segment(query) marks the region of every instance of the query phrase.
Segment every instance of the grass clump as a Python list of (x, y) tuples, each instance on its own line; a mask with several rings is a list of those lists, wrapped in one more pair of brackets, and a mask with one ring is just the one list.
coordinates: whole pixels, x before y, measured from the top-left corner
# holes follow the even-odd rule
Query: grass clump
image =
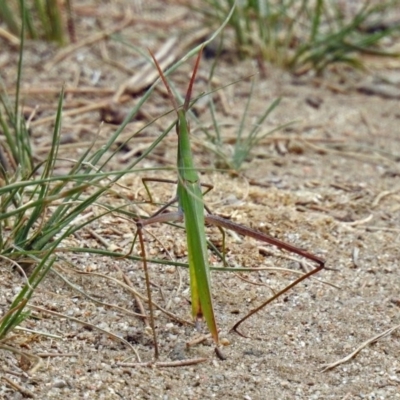
[[(328, 65), (339, 62), (348, 64), (354, 67), (361, 67), (362, 63), (358, 55), (364, 53), (371, 53), (381, 55), (397, 55), (382, 50), (379, 46), (383, 39), (398, 34), (400, 27), (398, 23), (390, 26), (374, 25), (374, 21), (381, 20), (385, 13), (389, 14), (399, 4), (399, 0), (387, 1), (382, 4), (363, 3), (353, 16), (348, 17), (336, 1), (328, 0), (303, 0), (299, 1), (289, 0), (242, 0), (236, 2), (236, 9), (229, 23), (234, 32), (234, 40), (237, 51), (241, 57), (251, 56), (260, 56), (266, 60), (298, 73), (311, 69), (320, 74)], [(207, 0), (208, 7), (199, 9), (208, 22), (218, 21), (233, 4), (234, 0)]]
[[(36, 0), (25, 6), (25, 1), (15, 0), (10, 1), (0, 1), (0, 21), (4, 22), (11, 33), (20, 38), (22, 28), (26, 31), (27, 38), (34, 39), (42, 39), (56, 42), (61, 45), (65, 44), (66, 40), (66, 26), (73, 27), (72, 8), (71, 0), (67, 0), (64, 5), (59, 0)], [(66, 15), (68, 21), (65, 21), (64, 15)]]
[[(8, 265), (18, 269), (25, 278), (25, 283), (21, 291), (16, 295), (9, 308), (0, 320), (0, 344), (13, 329), (30, 315), (25, 308), (36, 289), (59, 259), (56, 253), (62, 241), (103, 216), (112, 212), (119, 212), (133, 219), (135, 215), (104, 202), (101, 197), (108, 191), (126, 174), (137, 172), (134, 167), (153, 150), (169, 131), (170, 127), (139, 157), (123, 170), (110, 172), (105, 172), (111, 159), (127, 141), (119, 144), (118, 139), (124, 129), (153, 91), (152, 86), (129, 114), (121, 125), (102, 147), (95, 149), (95, 143), (84, 151), (78, 160), (70, 160), (71, 166), (68, 174), (58, 175), (55, 171), (60, 160), (59, 149), (62, 119), (63, 92), (61, 92), (56, 115), (50, 150), (45, 160), (36, 164), (32, 156), (29, 133), (23, 116), (20, 111), (19, 87), (21, 82), (22, 45), (18, 76), (14, 105), (5, 94), (1, 94), (0, 125), (5, 139), (0, 144), (0, 174), (1, 178), (0, 193), (0, 258)], [(99, 206), (104, 212), (87, 219), (80, 218), (85, 211), (92, 206)], [(99, 249), (78, 248), (75, 251), (96, 252)], [(109, 251), (105, 253), (111, 257), (122, 256)]]
[(209, 142), (212, 144), (211, 149), (219, 157), (218, 166), (239, 172), (242, 168), (244, 163), (249, 157), (252, 151), (258, 144), (261, 140), (275, 132), (287, 126), (288, 124), (267, 131), (263, 131), (263, 124), (268, 117), (280, 104), (281, 98), (277, 98), (269, 105), (265, 109), (261, 114), (256, 117), (249, 131), (247, 128), (247, 123), (249, 111), (249, 107), (253, 96), (255, 82), (253, 78), (249, 96), (247, 100), (238, 126), (235, 133), (235, 139), (232, 147), (227, 147), (222, 135), (221, 127), (216, 116), (214, 103), (211, 97), (209, 107), (212, 118), (212, 129), (203, 128)]

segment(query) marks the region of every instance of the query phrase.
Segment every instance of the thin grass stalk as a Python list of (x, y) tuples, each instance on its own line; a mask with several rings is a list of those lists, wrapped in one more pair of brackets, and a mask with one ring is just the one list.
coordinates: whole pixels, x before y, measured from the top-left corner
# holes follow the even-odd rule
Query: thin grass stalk
[(313, 14), (311, 31), (310, 32), (310, 36), (309, 40), (312, 44), (315, 41), (320, 28), (322, 12), (323, 10), (323, 0), (317, 0), (316, 4), (315, 5), (315, 10)]
[[(24, 120), (20, 111), (20, 90), (22, 77), (23, 54), (25, 31), (25, 26), (24, 22), (21, 26), (21, 33), (20, 38), (21, 42), (19, 50), (19, 55), (17, 71), (16, 91), (14, 109), (13, 114), (10, 108), (9, 109), (8, 117), (14, 131), (13, 135), (8, 129), (4, 131), (7, 143), (15, 162), (20, 166), (22, 175), (24, 176), (32, 170), (32, 153), (29, 138), (29, 134), (26, 128)], [(21, 0), (21, 16), (26, 15), (25, 2)], [(2, 101), (7, 111), (6, 101)]]
[[(258, 118), (254, 127), (250, 132), (246, 140), (246, 146), (250, 149), (257, 145), (259, 141), (267, 135), (271, 134), (272, 130), (258, 138), (258, 134), (260, 130), (262, 125), (266, 119), (275, 109), (281, 103), (281, 98), (276, 98), (270, 105), (259, 118)], [(282, 129), (283, 125), (273, 130), (274, 132), (277, 129)]]
[[(238, 45), (239, 55), (243, 55), (242, 49), (246, 47), (248, 42), (242, 25), (242, 20), (246, 24), (247, 21), (243, 18), (245, 14), (242, 13), (242, 7), (241, 5), (237, 5), (235, 10), (232, 15), (230, 22), (231, 24), (234, 28), (237, 41)], [(232, 1), (228, 0), (228, 7), (232, 8)]]
[(27, 31), (30, 38), (35, 39), (37, 39), (39, 36), (35, 27), (32, 20), (32, 12), (26, 8), (26, 5), (25, 0), (20, 0), (21, 20), (21, 31)]
[(64, 42), (63, 20), (60, 8), (60, 4), (59, 0), (46, 0), (46, 13), (49, 18), (51, 29), (51, 35), (47, 37), (49, 39), (57, 41), (61, 46)]
[(209, 96), (209, 108), (212, 120), (214, 131), (215, 136), (212, 138), (209, 134), (207, 129), (202, 129), (202, 130), (210, 141), (216, 143), (218, 147), (222, 145), (221, 131), (217, 122), (216, 110), (215, 105), (212, 94), (212, 90), (210, 84), (212, 82), (217, 65), (218, 60), (222, 50), (223, 40), (223, 34), (222, 32), (221, 37), (210, 71), (208, 79), (209, 84), (208, 88)]
[(242, 136), (244, 129), (245, 122), (247, 117), (250, 104), (254, 89), (254, 79), (252, 79), (251, 87), (250, 89), (250, 93), (247, 99), (243, 113), (241, 118), (239, 127), (237, 131), (235, 147), (235, 154), (240, 151), (240, 149), (242, 145)]

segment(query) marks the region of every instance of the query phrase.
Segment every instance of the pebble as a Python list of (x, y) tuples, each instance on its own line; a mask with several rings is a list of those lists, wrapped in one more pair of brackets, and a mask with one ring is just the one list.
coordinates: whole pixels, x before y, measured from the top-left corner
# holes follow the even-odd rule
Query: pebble
[(54, 379), (53, 387), (61, 389), (62, 388), (66, 387), (67, 385), (66, 381), (61, 379), (56, 379), (55, 381)]

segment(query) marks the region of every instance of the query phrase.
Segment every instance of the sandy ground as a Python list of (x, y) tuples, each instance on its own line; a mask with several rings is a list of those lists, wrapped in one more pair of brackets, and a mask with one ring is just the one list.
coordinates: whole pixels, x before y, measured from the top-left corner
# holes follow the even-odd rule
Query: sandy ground
[[(202, 180), (215, 186), (206, 199), (213, 211), (315, 253), (326, 260), (326, 269), (300, 284), (245, 322), (240, 328), (247, 338), (230, 331), (234, 323), (298, 276), (278, 268), (303, 272), (308, 268), (298, 257), (247, 238), (228, 235), (228, 260), (231, 265), (262, 269), (242, 274), (212, 272), (212, 281), (216, 312), (225, 361), (217, 357), (210, 337), (188, 348), (186, 344), (201, 336), (191, 325), (182, 324), (157, 311), (156, 320), (161, 362), (170, 362), (206, 358), (204, 363), (176, 367), (130, 366), (125, 363), (153, 361), (152, 339), (142, 320), (131, 314), (138, 311), (131, 291), (117, 283), (129, 278), (135, 291), (146, 294), (141, 263), (84, 254), (63, 254), (56, 269), (81, 290), (76, 290), (51, 273), (32, 299), (32, 305), (63, 314), (59, 317), (33, 308), (33, 318), (23, 322), (24, 327), (56, 336), (16, 331), (6, 340), (8, 345), (41, 357), (41, 364), (32, 372), (35, 363), (12, 352), (0, 351), (1, 362), (0, 398), (17, 399), (32, 396), (39, 399), (354, 399), (400, 399), (400, 330), (394, 330), (364, 348), (350, 360), (322, 373), (324, 367), (350, 354), (368, 340), (399, 325), (400, 161), (398, 61), (370, 59), (368, 72), (360, 74), (340, 66), (319, 79), (307, 76), (299, 78), (267, 65), (265, 77), (256, 76), (257, 83), (249, 111), (248, 127), (277, 96), (283, 101), (265, 123), (264, 131), (294, 120), (291, 126), (264, 139), (254, 150), (237, 176), (216, 170), (220, 163), (195, 123), (192, 128), (195, 138), (193, 149), (198, 167), (204, 169)], [(101, 120), (108, 116), (99, 138), (105, 140), (138, 97), (129, 96), (125, 103), (112, 103), (113, 96), (125, 82), (143, 68), (140, 55), (114, 40), (105, 39), (61, 55), (64, 51), (43, 43), (27, 43), (22, 90), (26, 110), (40, 106), (31, 128), (37, 160), (45, 159), (53, 123), (44, 118), (54, 115), (58, 91), (63, 81), (70, 90), (66, 93), (65, 111), (93, 105), (93, 110), (64, 116), (61, 155), (75, 159), (96, 134)], [(193, 32), (200, 23), (183, 8), (163, 8), (160, 1), (151, 6), (143, 6), (119, 33), (132, 46), (157, 48), (172, 35)], [(190, 321), (188, 277), (184, 269), (150, 264), (155, 301), (183, 319)], [(118, 249), (127, 249), (135, 231), (135, 222), (109, 215), (87, 228), (78, 236), (69, 239), (67, 244), (102, 248), (108, 243)], [(216, 94), (218, 116), (225, 141), (224, 150), (228, 155), (251, 84), (248, 78)], [(122, 26), (124, 13), (123, 1), (94, 7), (92, 1), (77, 6), (77, 36), (84, 39), (100, 29)], [(185, 260), (186, 243), (182, 232), (169, 225), (149, 227), (147, 236), (148, 254), (154, 258)], [(218, 63), (215, 73), (216, 84), (224, 85), (258, 71), (251, 61), (238, 61), (229, 50)], [(140, 182), (144, 174), (132, 173), (103, 200), (115, 203), (146, 198)], [(123, 168), (131, 157), (137, 157), (160, 132), (160, 126), (152, 125), (113, 160), (112, 168)], [(4, 314), (24, 280), (5, 264), (1, 265), (0, 308)], [(169, 167), (175, 165), (176, 139), (172, 133), (140, 167)], [(127, 135), (170, 107), (166, 98), (155, 92), (141, 115), (126, 127)], [(11, 94), (18, 51), (7, 45), (1, 57), (2, 76)], [(173, 194), (173, 186), (152, 184), (155, 201), (166, 202)], [(205, 81), (214, 59), (203, 59), (195, 92), (206, 90)], [(193, 64), (189, 60), (172, 78), (182, 92)], [(207, 111), (198, 110), (202, 126), (210, 126), (211, 118)], [(148, 172), (152, 176), (174, 179), (174, 171)], [(220, 241), (219, 231), (212, 227), (207, 231), (211, 240)], [(386, 86), (391, 95), (378, 84), (380, 77), (390, 78)], [(158, 208), (144, 204), (140, 211), (150, 213)], [(212, 265), (220, 265), (218, 258), (210, 253)], [(113, 333), (127, 342), (122, 341), (96, 328)], [(69, 164), (60, 160), (60, 172)], [(130, 313), (105, 304), (116, 305)]]

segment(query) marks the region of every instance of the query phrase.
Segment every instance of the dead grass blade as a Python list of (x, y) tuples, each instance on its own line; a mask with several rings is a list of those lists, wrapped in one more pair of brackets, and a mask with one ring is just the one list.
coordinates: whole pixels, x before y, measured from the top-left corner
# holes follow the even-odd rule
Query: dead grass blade
[(400, 324), (399, 324), (369, 339), (363, 343), (355, 350), (351, 353), (345, 357), (337, 361), (330, 364), (325, 365), (322, 370), (322, 372), (325, 372), (332, 369), (341, 364), (345, 363), (353, 358), (363, 349), (369, 345), (374, 343), (378, 341), (380, 339), (389, 335), (395, 331), (396, 329), (400, 328)]
[(0, 377), (11, 387), (14, 389), (15, 389), (23, 395), (23, 397), (31, 398), (35, 398), (35, 394), (33, 392), (26, 388), (21, 385), (20, 385), (9, 378), (5, 376)]
[(133, 368), (142, 367), (155, 367), (159, 368), (174, 367), (181, 367), (195, 365), (203, 362), (208, 361), (208, 358), (198, 358), (182, 360), (166, 362), (159, 362), (125, 363), (117, 363), (116, 366), (127, 367), (135, 367)]

